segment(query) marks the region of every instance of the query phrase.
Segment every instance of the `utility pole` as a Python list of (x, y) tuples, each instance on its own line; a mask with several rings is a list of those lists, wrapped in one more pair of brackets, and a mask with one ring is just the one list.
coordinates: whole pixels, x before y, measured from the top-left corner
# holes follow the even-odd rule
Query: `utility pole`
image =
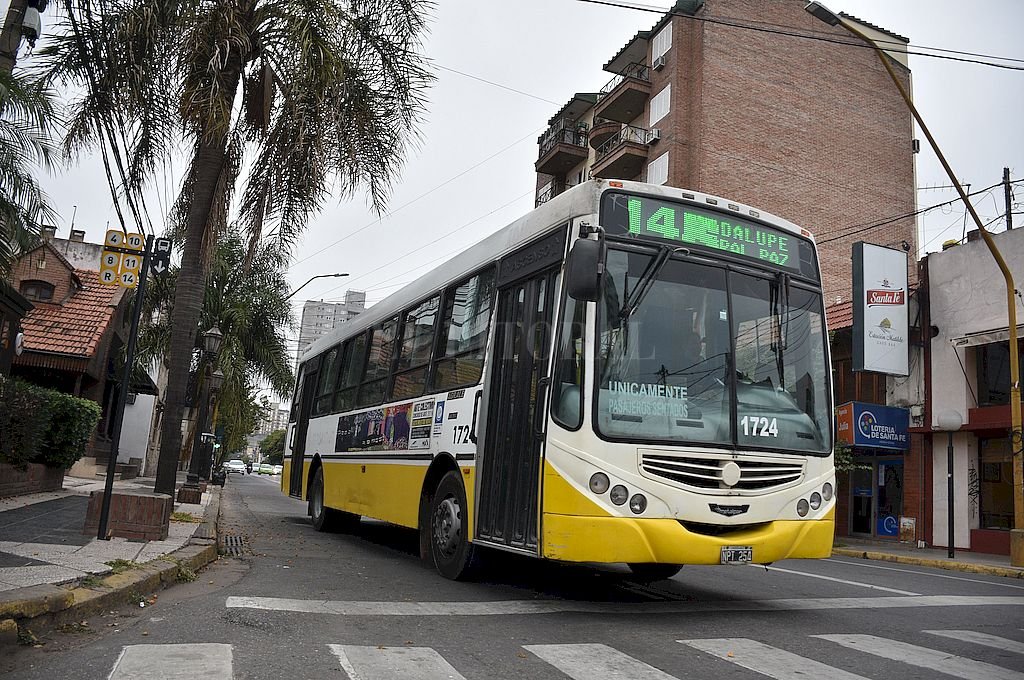
[(1012, 200), (1010, 180), (1010, 169), (1004, 166), (1003, 173), (1004, 196), (1005, 204), (1005, 210), (1006, 226), (1007, 230), (1012, 230)]

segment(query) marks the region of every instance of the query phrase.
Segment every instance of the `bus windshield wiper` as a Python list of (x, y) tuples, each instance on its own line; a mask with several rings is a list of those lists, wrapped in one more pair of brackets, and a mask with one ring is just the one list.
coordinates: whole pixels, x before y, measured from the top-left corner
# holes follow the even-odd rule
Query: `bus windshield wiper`
[(625, 298), (619, 314), (620, 320), (625, 320), (631, 317), (639, 307), (651, 289), (658, 276), (672, 254), (679, 252), (690, 253), (687, 248), (673, 248), (669, 246), (660, 246), (657, 254), (651, 261), (641, 275), (632, 293)]
[(770, 286), (770, 303), (775, 329), (772, 347), (776, 355), (776, 361), (780, 387), (785, 388), (784, 361), (784, 350), (787, 349), (790, 312), (790, 275), (785, 272), (779, 272)]

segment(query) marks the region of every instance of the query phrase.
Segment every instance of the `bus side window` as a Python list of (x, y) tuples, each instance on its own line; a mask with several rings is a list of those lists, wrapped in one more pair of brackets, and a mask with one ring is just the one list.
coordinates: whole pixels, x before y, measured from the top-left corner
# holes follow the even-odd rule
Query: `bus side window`
[(395, 316), (372, 330), (363, 381), (358, 393), (357, 407), (377, 405), (383, 401), (394, 354), (395, 344), (398, 322), (399, 317)]
[(430, 362), (440, 296), (436, 296), (416, 308), (406, 313), (400, 342), (398, 346), (398, 358), (395, 376), (388, 399), (403, 399), (421, 396), (426, 388), (427, 374)]
[(446, 292), (433, 375), (431, 381), (432, 391), (442, 391), (477, 384), (481, 377), (495, 289), (493, 267), (450, 289)]
[(326, 354), (320, 370), (315, 401), (312, 412), (313, 418), (331, 412), (336, 377), (337, 359), (340, 348), (334, 347)]
[(334, 412), (351, 410), (355, 408), (358, 388), (362, 373), (365, 356), (366, 334), (364, 333), (346, 342), (342, 352), (342, 357), (339, 363), (339, 372), (337, 384), (338, 390), (335, 395), (334, 402)]
[(563, 314), (559, 348), (556, 362), (552, 406), (552, 413), (554, 420), (567, 429), (576, 430), (582, 425), (583, 384), (585, 369), (585, 359), (584, 348), (586, 303), (566, 296)]

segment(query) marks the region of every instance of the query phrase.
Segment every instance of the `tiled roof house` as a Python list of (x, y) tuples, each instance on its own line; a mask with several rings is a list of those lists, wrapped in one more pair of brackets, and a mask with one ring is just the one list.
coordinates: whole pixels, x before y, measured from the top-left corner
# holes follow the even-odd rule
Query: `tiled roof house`
[(48, 240), (20, 257), (12, 272), (11, 286), (35, 306), (21, 321), (24, 345), (23, 354), (14, 358), (11, 373), (35, 383), (96, 401), (103, 408), (103, 416), (98, 429), (99, 441), (92, 443), (101, 447), (110, 425), (108, 415), (116, 393), (117, 381), (114, 376), (113, 359), (124, 345), (127, 335), (128, 299), (123, 288), (99, 284), (98, 272), (75, 268)]

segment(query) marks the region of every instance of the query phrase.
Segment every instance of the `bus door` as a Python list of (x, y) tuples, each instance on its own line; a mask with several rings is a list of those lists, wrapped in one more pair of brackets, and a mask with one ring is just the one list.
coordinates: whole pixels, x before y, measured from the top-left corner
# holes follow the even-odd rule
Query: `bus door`
[[(561, 231), (504, 259), (499, 270), (499, 284), (493, 352), (491, 356), (487, 422), (481, 456), (478, 462), (480, 489), (476, 533), (483, 541), (537, 553), (538, 546), (539, 491), (542, 455), (544, 403), (546, 399), (556, 282), (560, 263), (564, 254), (565, 232)], [(514, 276), (508, 272), (518, 265)]]
[(319, 356), (305, 363), (302, 367), (295, 396), (298, 401), (296, 412), (296, 421), (293, 425), (292, 450), (291, 455), (289, 495), (299, 498), (302, 497), (304, 466), (304, 457), (308, 426), (318, 380)]

